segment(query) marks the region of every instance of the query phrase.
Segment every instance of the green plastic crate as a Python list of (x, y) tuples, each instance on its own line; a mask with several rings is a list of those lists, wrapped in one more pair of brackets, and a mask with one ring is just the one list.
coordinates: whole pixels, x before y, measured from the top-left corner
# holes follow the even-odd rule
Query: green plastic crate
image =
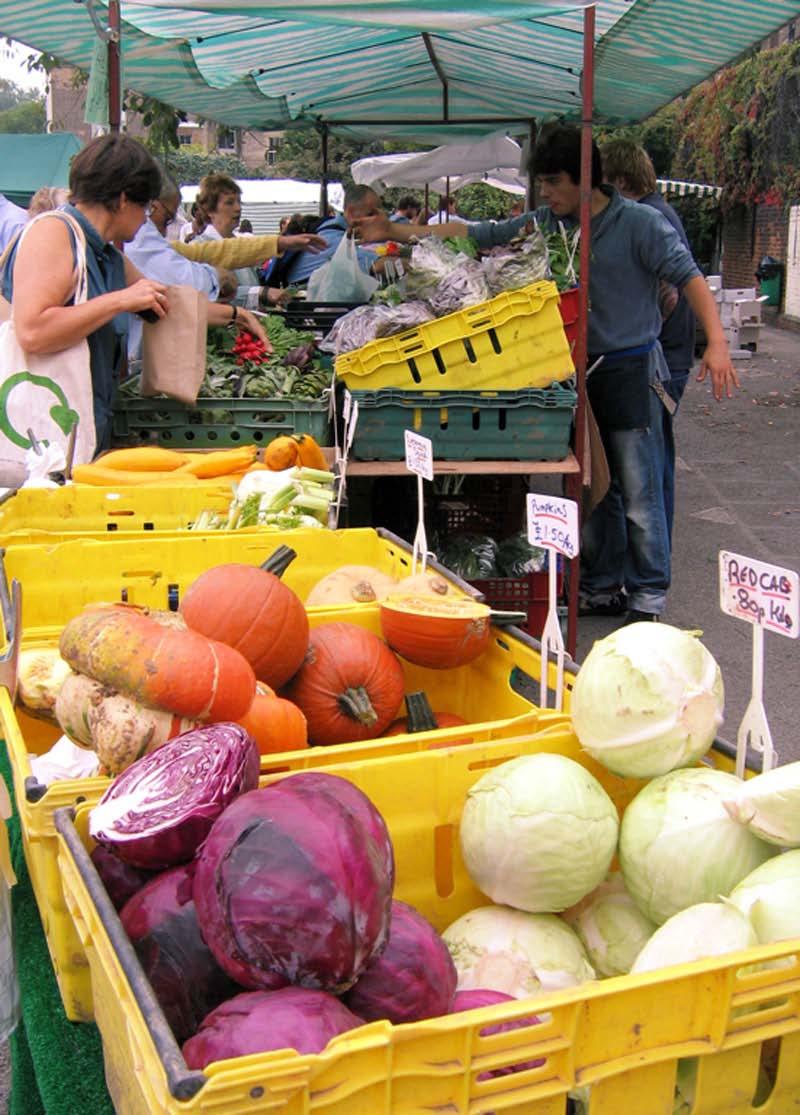
[(402, 460), (405, 456), (404, 431), (408, 428), (432, 440), (434, 458), (457, 460), (561, 460), (567, 455), (576, 394), (571, 387), (555, 384), (549, 388), (502, 392), (410, 392), (390, 390), (351, 393), (360, 406), (352, 453), (357, 460)]
[(221, 399), (200, 397), (193, 407), (169, 398), (120, 398), (116, 401), (113, 414), (112, 441), (116, 446), (154, 444), (172, 448), (234, 446), (240, 444), (267, 444), (276, 436), (297, 433), (309, 433), (322, 445), (331, 444), (328, 400), (254, 399)]

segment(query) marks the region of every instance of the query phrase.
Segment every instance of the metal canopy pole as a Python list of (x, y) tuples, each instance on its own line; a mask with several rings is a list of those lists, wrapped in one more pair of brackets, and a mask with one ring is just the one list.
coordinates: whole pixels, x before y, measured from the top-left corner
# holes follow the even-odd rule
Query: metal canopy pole
[(533, 155), (537, 137), (537, 125), (536, 120), (532, 118), (529, 123), (528, 132), (528, 183), (526, 197), (526, 208), (529, 213), (535, 209), (535, 186), (534, 181), (529, 169), (532, 165)]
[[(575, 427), (575, 453), (581, 472), (567, 478), (566, 484), (568, 495), (580, 504), (584, 475), (584, 461), (586, 445), (586, 382), (590, 257), (592, 183), (592, 137), (594, 61), (595, 5), (584, 9), (583, 42), (580, 208), (580, 267), (578, 331), (575, 354), (577, 401)], [(576, 650), (579, 591), (579, 559), (573, 559), (571, 563), (568, 596), (567, 650), (574, 659)]]
[(108, 19), (109, 35), (107, 44), (108, 93), (109, 103), (108, 108), (109, 126), (111, 133), (119, 133), (121, 128), (122, 89), (121, 84), (120, 41), (121, 29), (119, 0), (108, 0)]
[(322, 166), (320, 200), (320, 217), (324, 219), (327, 215), (328, 211), (328, 186), (329, 164), (329, 150), (328, 146), (329, 136), (329, 129), (327, 124), (323, 122), (320, 127), (321, 139), (321, 148)]

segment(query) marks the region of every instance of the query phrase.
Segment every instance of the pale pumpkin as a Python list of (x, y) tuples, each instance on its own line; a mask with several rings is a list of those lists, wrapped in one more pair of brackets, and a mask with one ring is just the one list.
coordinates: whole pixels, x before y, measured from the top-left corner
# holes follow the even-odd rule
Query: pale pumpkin
[(306, 607), (349, 605), (355, 603), (372, 603), (399, 589), (396, 580), (388, 574), (372, 566), (351, 564), (343, 566), (326, 575), (312, 587), (306, 599)]

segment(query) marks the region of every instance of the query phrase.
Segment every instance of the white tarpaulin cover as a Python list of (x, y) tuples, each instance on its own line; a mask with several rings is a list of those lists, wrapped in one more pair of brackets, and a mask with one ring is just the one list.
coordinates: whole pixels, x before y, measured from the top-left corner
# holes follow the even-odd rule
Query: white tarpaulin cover
[(477, 175), (472, 181), (480, 180), (484, 173), (504, 168), (518, 175), (522, 153), (521, 146), (507, 135), (496, 133), (479, 142), (468, 144), (450, 144), (420, 153), (409, 153), (370, 157), (358, 160), (350, 166), (355, 182), (372, 186), (395, 187), (421, 187), (427, 184), (437, 191), (441, 192), (435, 183), (450, 176), (452, 189), (457, 188), (455, 181), (456, 176)]

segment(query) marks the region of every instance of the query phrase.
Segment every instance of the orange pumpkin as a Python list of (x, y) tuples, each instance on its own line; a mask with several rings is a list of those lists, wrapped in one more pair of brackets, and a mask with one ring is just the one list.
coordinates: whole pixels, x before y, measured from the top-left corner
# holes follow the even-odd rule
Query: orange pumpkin
[(258, 683), (257, 692), (249, 709), (244, 717), (239, 718), (238, 723), (248, 731), (255, 741), (261, 755), (304, 749), (308, 747), (308, 738), (306, 718), (300, 709), (290, 701), (275, 695), (269, 687)]
[(401, 656), (414, 664), (435, 669), (448, 669), (464, 665), (472, 661), (486, 650), (490, 637), (490, 607), (466, 597), (441, 596), (416, 594), (392, 594), (379, 604), (382, 633), (389, 646)]
[(255, 693), (255, 678), (251, 667), (244, 657), (231, 647), (185, 627), (181, 617), (174, 614), (153, 612), (132, 605), (117, 604), (92, 606), (66, 624), (60, 640), (60, 653), (73, 669), (92, 678), (148, 707), (165, 710), (187, 718), (215, 721), (234, 720), (248, 709)]
[(188, 589), (179, 608), (189, 627), (238, 650), (251, 665), (258, 680), (276, 688), (287, 682), (302, 664), (308, 644), (308, 620), (303, 604), (294, 592), (272, 573), (256, 566), (230, 563), (214, 567), (200, 575)]
[(305, 661), (283, 694), (301, 708), (308, 722), (309, 741), (313, 745), (328, 745), (377, 738), (395, 717), (403, 698), (404, 680), (400, 662), (383, 641), (369, 631), (353, 624), (334, 622), (320, 625), (312, 631)]

